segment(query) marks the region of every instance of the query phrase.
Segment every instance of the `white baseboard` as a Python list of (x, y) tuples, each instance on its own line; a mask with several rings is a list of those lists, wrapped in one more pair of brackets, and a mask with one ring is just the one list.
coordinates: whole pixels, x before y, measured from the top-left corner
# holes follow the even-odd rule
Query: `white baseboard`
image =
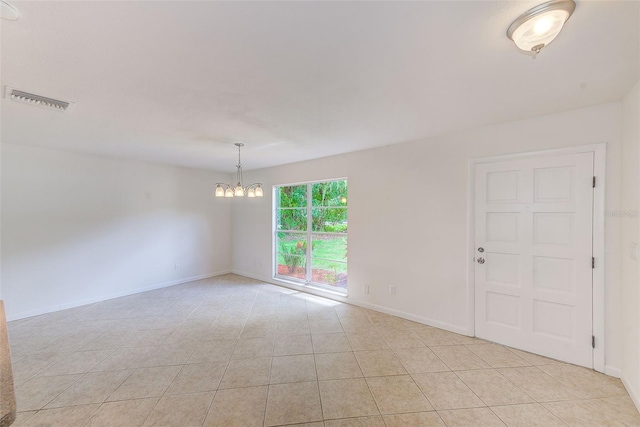
[(620, 368), (618, 368), (605, 365), (604, 369), (604, 373), (607, 375), (617, 378), (621, 378), (622, 373)]
[(448, 323), (398, 310), (393, 309), (363, 301), (357, 300), (328, 291), (324, 291), (320, 289), (302, 286), (287, 282), (271, 278), (266, 278), (242, 271), (232, 270), (232, 273), (290, 289), (301, 292), (323, 297), (337, 301), (346, 303), (377, 311), (438, 328), (463, 335), (468, 335), (468, 328), (454, 325)]
[(133, 289), (121, 292), (106, 294), (91, 298), (69, 302), (55, 306), (51, 306), (40, 309), (15, 314), (7, 315), (7, 321), (11, 321), (59, 311), (67, 309), (95, 303), (107, 300), (144, 292), (204, 279), (231, 273), (230, 270), (225, 270), (202, 275), (189, 277)]
[(631, 383), (627, 380), (623, 372), (621, 376), (622, 377), (620, 377), (626, 389), (635, 405), (638, 410), (639, 412), (640, 410), (640, 395), (637, 390), (632, 387)]

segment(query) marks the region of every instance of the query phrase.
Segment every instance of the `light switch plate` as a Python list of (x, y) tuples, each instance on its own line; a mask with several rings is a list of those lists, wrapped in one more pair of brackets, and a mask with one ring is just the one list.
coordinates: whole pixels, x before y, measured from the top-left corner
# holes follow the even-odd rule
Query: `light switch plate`
[(639, 244), (634, 242), (631, 242), (629, 248), (629, 254), (630, 258), (636, 261), (638, 261), (640, 257), (640, 253)]

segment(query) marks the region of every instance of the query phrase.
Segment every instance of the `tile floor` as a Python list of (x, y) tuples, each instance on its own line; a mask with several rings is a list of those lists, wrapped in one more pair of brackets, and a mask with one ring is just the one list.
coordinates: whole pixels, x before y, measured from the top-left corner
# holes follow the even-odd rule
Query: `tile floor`
[(121, 298), (9, 323), (19, 414), (15, 426), (125, 426), (274, 426), (293, 425), (314, 427), (509, 426), (640, 426), (640, 415), (619, 380), (586, 369), (372, 311), (327, 300), (234, 275), (228, 275)]

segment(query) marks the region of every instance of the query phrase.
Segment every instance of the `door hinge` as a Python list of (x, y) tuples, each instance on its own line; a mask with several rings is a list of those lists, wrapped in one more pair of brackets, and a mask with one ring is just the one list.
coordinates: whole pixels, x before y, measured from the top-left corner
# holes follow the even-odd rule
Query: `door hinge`
[(595, 269), (595, 257), (592, 257), (592, 269)]
[(596, 176), (593, 176), (592, 187), (595, 188), (596, 186)]
[(596, 349), (595, 348), (595, 336), (592, 335), (592, 348)]

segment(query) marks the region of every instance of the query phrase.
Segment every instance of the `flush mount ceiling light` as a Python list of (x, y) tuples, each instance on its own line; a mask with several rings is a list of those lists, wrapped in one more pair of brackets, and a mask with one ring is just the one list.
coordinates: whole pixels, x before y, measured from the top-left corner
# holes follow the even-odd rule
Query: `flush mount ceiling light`
[(18, 20), (20, 16), (20, 14), (17, 8), (8, 2), (4, 0), (0, 0), (0, 18), (13, 21)]
[(236, 165), (237, 171), (236, 175), (237, 183), (235, 187), (233, 187), (229, 184), (223, 183), (216, 183), (215, 197), (242, 197), (246, 196), (250, 198), (259, 197), (263, 197), (262, 183), (254, 183), (244, 187), (243, 182), (242, 168), (240, 154), (241, 147), (245, 145), (242, 143), (234, 143), (238, 148), (238, 164)]
[(507, 35), (523, 51), (538, 53), (556, 38), (575, 9), (575, 2), (572, 0), (554, 0), (539, 5), (529, 10), (517, 18), (508, 28)]

